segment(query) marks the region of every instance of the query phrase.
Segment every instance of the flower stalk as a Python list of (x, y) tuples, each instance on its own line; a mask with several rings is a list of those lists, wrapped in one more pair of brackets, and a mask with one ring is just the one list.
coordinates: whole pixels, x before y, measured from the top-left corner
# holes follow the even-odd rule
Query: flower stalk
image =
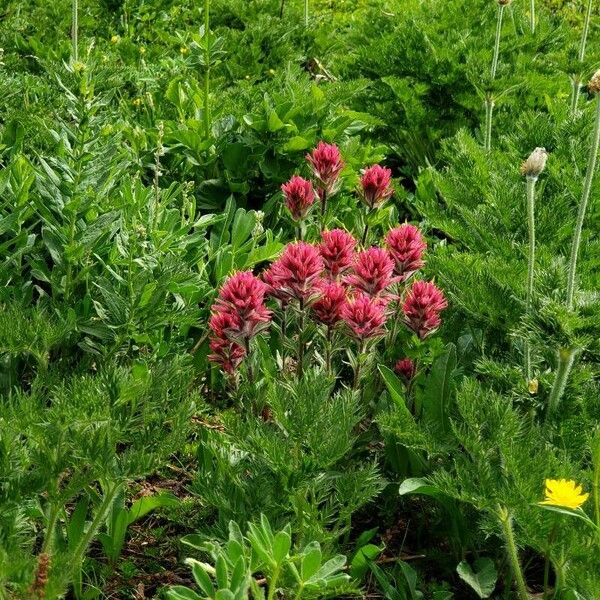
[(532, 33), (535, 33), (535, 0), (530, 0), (530, 28)]
[(204, 60), (205, 64), (204, 83), (204, 112), (203, 116), (205, 135), (207, 139), (210, 137), (211, 131), (211, 118), (210, 95), (210, 0), (204, 0)]
[(597, 71), (590, 83), (589, 89), (594, 94), (596, 106), (594, 124), (586, 174), (583, 187), (572, 244), (568, 270), (567, 291), (567, 307), (573, 308), (577, 264), (581, 238), (582, 230), (592, 186), (600, 140), (600, 71)]
[(491, 148), (492, 120), (495, 102), (490, 92), (486, 95), (485, 106), (485, 120), (484, 143), (484, 148), (486, 152), (490, 152)]
[(504, 9), (507, 3), (504, 1), (498, 1), (497, 19), (496, 28), (495, 39), (492, 63), (491, 68), (491, 81), (493, 82), (495, 79), (498, 63), (500, 43)]
[(72, 58), (73, 62), (78, 62), (78, 0), (72, 0), (72, 27), (71, 31), (72, 47)]
[(511, 514), (506, 507), (498, 506), (497, 512), (501, 525), (506, 545), (507, 553), (517, 588), (517, 592), (519, 600), (528, 600), (529, 598), (524, 578), (520, 564), (514, 533)]
[[(588, 35), (592, 9), (592, 0), (588, 0), (584, 19), (584, 23), (578, 56), (579, 63), (582, 64), (584, 60), (587, 40)], [(571, 113), (574, 114), (577, 112), (578, 103), (580, 92), (580, 86), (581, 80), (579, 75), (573, 75), (571, 78), (572, 89), (571, 102)]]
[[(529, 238), (528, 261), (527, 291), (526, 296), (526, 312), (531, 315), (534, 286), (535, 258), (535, 186), (538, 178), (545, 167), (547, 156), (547, 151), (543, 148), (536, 148), (521, 166), (521, 172), (526, 178), (527, 215)], [(525, 343), (525, 369), (527, 381), (531, 381), (533, 375), (531, 363), (531, 349), (527, 340)]]
[(309, 0), (304, 0), (304, 24), (306, 28), (308, 28), (309, 22)]
[(554, 382), (549, 397), (546, 418), (547, 421), (556, 413), (565, 390), (572, 367), (577, 353), (577, 349), (567, 348), (561, 348), (558, 352), (558, 366)]
[(592, 490), (594, 506), (594, 512), (595, 522), (598, 529), (600, 532), (600, 427), (596, 429), (592, 443), (592, 459), (593, 469)]

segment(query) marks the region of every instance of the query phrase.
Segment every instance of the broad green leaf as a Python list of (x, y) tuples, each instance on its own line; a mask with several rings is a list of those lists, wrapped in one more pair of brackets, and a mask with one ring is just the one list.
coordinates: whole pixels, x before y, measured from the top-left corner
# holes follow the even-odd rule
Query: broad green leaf
[(350, 571), (351, 576), (355, 579), (362, 579), (369, 569), (369, 563), (377, 558), (383, 549), (373, 544), (366, 544), (357, 551), (351, 562)]
[(273, 542), (273, 555), (277, 563), (281, 564), (288, 555), (291, 547), (291, 538), (288, 532), (284, 531), (279, 531), (275, 536)]
[(497, 572), (493, 561), (488, 558), (480, 558), (475, 561), (473, 569), (466, 560), (461, 561), (457, 567), (457, 572), (461, 579), (470, 586), (481, 599), (487, 598), (491, 595), (495, 588), (497, 579)]
[(322, 555), (320, 546), (318, 542), (313, 542), (304, 549), (301, 562), (300, 574), (303, 581), (307, 581), (317, 572), (321, 565)]

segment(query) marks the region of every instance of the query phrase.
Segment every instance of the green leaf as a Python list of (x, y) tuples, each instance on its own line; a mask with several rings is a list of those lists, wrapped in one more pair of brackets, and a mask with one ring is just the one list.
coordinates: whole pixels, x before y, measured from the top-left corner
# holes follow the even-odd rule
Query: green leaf
[(317, 572), (321, 565), (322, 555), (319, 543), (315, 541), (311, 543), (304, 549), (301, 562), (301, 577), (303, 581), (307, 581)]
[(190, 565), (195, 582), (205, 595), (213, 598), (215, 591), (215, 589), (210, 577), (201, 563), (194, 559), (188, 558), (185, 562)]
[(288, 555), (291, 547), (291, 537), (287, 531), (279, 531), (275, 536), (273, 542), (273, 555), (277, 563), (281, 564)]
[(444, 432), (449, 431), (449, 408), (452, 391), (454, 373), (457, 363), (456, 346), (451, 343), (446, 346), (445, 352), (434, 361), (430, 372), (426, 380), (421, 399), (422, 403), (423, 416), (430, 424)]
[(202, 600), (202, 598), (192, 590), (183, 586), (174, 586), (166, 592), (166, 597), (170, 600)]
[(155, 509), (163, 507), (177, 507), (180, 503), (179, 499), (171, 493), (162, 493), (152, 496), (145, 496), (134, 502), (128, 512), (127, 524), (129, 525), (136, 521)]
[(461, 561), (457, 567), (457, 572), (461, 579), (470, 586), (481, 599), (488, 598), (494, 590), (497, 579), (497, 572), (493, 561), (488, 558), (480, 558), (475, 561), (473, 569), (465, 560)]
[(362, 579), (369, 569), (369, 564), (380, 555), (383, 549), (373, 544), (367, 544), (358, 550), (351, 562), (350, 569), (350, 575), (355, 579)]

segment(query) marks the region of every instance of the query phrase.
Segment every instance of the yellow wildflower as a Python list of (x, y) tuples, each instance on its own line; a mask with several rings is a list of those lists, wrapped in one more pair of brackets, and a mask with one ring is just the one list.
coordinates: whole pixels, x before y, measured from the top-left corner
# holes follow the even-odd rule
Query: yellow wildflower
[(139, 107), (140, 106), (142, 102), (141, 98), (135, 98), (134, 100), (133, 98), (132, 104), (137, 107)]
[(571, 480), (559, 479), (561, 480), (546, 479), (545, 483), (546, 487), (545, 492), (546, 499), (539, 504), (545, 505), (556, 506), (575, 510), (581, 507), (589, 497), (589, 493), (582, 493), (582, 486)]
[(180, 53), (183, 55), (185, 55), (189, 53), (189, 49), (186, 47), (182, 46), (181, 48), (180, 46)]
[(111, 38), (111, 43), (115, 44), (119, 43), (120, 39), (120, 36), (118, 35), (113, 35)]
[(142, 56), (143, 55), (146, 53), (146, 48), (144, 46), (140, 46), (139, 48), (139, 52)]

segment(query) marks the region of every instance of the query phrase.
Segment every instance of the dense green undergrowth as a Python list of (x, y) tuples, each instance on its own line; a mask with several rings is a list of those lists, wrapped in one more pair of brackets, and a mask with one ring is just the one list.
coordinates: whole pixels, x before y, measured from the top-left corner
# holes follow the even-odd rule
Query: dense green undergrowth
[[(307, 0), (195, 1), (81, 0), (77, 9), (77, 43), (72, 42), (72, 3), (7, 0), (0, 13), (0, 599), (99, 598), (398, 598), (600, 599), (600, 239), (599, 181), (593, 164), (600, 121), (600, 82), (587, 84), (600, 65), (598, 10), (592, 3), (586, 45), (582, 46), (587, 3), (537, 2), (533, 33), (530, 1)], [(407, 221), (416, 226), (428, 244), (423, 264), (363, 298), (373, 319), (384, 319), (369, 335), (358, 331), (350, 306), (336, 324), (319, 321), (316, 293), (267, 298), (269, 329), (219, 340), (238, 355), (233, 368), (216, 366), (214, 313), (223, 309), (224, 286), (236, 272), (271, 273), (300, 237), (313, 245), (321, 242), (321, 229), (345, 229), (364, 247), (390, 248), (389, 232)], [(341, 152), (340, 177), (300, 221), (291, 217), (280, 187), (297, 173), (326, 189), (304, 158), (324, 139)], [(414, 280), (425, 280), (448, 300), (440, 321), (419, 331), (403, 304), (416, 294)], [(394, 195), (369, 204), (363, 169), (376, 163), (392, 169)], [(543, 164), (523, 163), (535, 148), (545, 148)], [(349, 288), (366, 286), (355, 264)], [(545, 480), (575, 481), (583, 490), (570, 489)], [(557, 485), (567, 494), (558, 502), (550, 487)], [(309, 267), (310, 249), (296, 268)]]

